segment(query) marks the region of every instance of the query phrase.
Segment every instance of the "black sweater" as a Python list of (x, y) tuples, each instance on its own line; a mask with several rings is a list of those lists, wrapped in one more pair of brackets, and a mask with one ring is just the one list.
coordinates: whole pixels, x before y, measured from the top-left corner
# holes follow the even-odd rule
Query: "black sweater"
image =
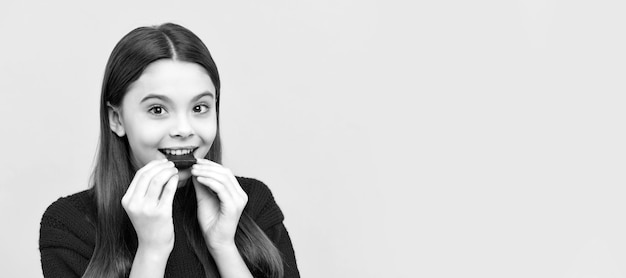
[[(85, 271), (93, 252), (95, 245), (96, 228), (95, 224), (96, 210), (92, 190), (90, 189), (59, 199), (49, 206), (42, 217), (40, 232), (39, 247), (41, 254), (41, 261), (44, 277), (81, 277)], [(285, 272), (285, 278), (299, 277), (294, 252), (290, 238), (283, 223), (284, 217), (280, 209), (277, 205), (268, 187), (260, 181), (253, 179), (236, 177), (240, 184), (248, 196), (248, 202), (244, 210), (257, 224), (275, 244), (283, 256)], [(165, 277), (204, 277), (204, 272), (200, 262), (189, 244), (181, 225), (176, 225), (182, 217), (180, 210), (174, 209), (173, 214), (175, 226), (175, 243), (166, 266)]]

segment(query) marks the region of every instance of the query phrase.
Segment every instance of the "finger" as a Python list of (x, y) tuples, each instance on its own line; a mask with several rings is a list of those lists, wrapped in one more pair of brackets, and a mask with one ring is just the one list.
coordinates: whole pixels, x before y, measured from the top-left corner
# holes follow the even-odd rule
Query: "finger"
[(216, 179), (216, 177), (224, 178), (216, 173), (210, 173), (205, 176), (201, 176), (197, 177), (199, 183), (205, 185), (211, 189), (216, 194), (220, 201), (226, 208), (235, 209), (236, 211), (243, 210), (248, 200), (246, 195), (241, 195), (236, 192), (235, 187), (239, 183), (233, 184), (229, 182), (224, 182), (221, 180)]
[(211, 210), (218, 210), (221, 205), (220, 200), (216, 193), (212, 191), (209, 187), (200, 182), (196, 178), (193, 183), (194, 188), (196, 193), (196, 201), (202, 201), (207, 204), (209, 208), (214, 208)]
[(169, 167), (173, 167), (173, 162), (165, 160), (165, 162), (159, 162), (149, 168), (145, 169), (137, 178), (137, 183), (134, 194), (132, 199), (141, 199), (145, 198), (148, 189), (151, 181), (154, 176), (158, 173)]
[(205, 160), (200, 163), (193, 165), (192, 170), (192, 175), (195, 168), (200, 172), (197, 173), (212, 173), (218, 174), (222, 177), (216, 178), (220, 181), (224, 183), (229, 183), (229, 181), (232, 181), (231, 177), (234, 178), (234, 176), (230, 170), (226, 168), (221, 165), (208, 160)]
[(223, 168), (223, 165), (220, 164), (210, 160), (206, 159), (197, 159), (197, 163), (195, 164), (204, 165), (209, 165), (218, 167)]
[(155, 174), (150, 181), (147, 190), (146, 194), (146, 198), (155, 202), (158, 202), (159, 197), (161, 194), (165, 185), (171, 177), (177, 174), (178, 172), (177, 168), (174, 167), (173, 162), (172, 165), (163, 169), (159, 172)]
[(158, 165), (167, 161), (167, 159), (162, 159), (160, 160), (155, 160), (150, 162), (140, 169), (135, 173), (135, 176), (131, 182), (122, 200), (123, 203), (127, 203), (132, 197), (134, 193), (136, 190), (137, 185), (141, 179), (145, 172)]
[(236, 190), (239, 194), (240, 195), (245, 198), (246, 202), (247, 200), (247, 194), (243, 189), (234, 175), (232, 175), (231, 178), (232, 181), (235, 186)]
[(228, 217), (240, 217), (241, 214), (245, 207), (245, 203), (240, 200), (234, 199), (232, 195), (226, 189), (222, 183), (209, 177), (197, 177), (199, 187), (205, 185), (204, 189), (208, 188), (216, 194), (218, 198), (214, 198), (213, 201), (216, 202), (215, 204), (219, 206), (219, 211), (224, 215)]
[[(222, 174), (225, 178), (217, 178), (224, 184), (228, 185), (229, 189), (234, 196), (239, 196), (247, 200), (247, 195), (240, 185), (236, 178), (230, 169), (226, 168), (219, 164), (205, 159), (203, 160), (199, 160), (199, 164), (193, 165), (198, 169), (204, 169), (218, 173)], [(193, 168), (192, 173), (193, 175)]]
[(201, 195), (210, 195), (210, 197), (217, 199), (217, 194), (206, 185), (198, 181), (197, 182), (197, 177), (194, 177), (193, 183), (196, 191), (196, 196), (198, 197)]
[(150, 162), (136, 172), (135, 175), (136, 178), (134, 178), (128, 188), (126, 193), (130, 195), (132, 195), (135, 190), (137, 183), (137, 182), (144, 172), (155, 166), (162, 162), (166, 162), (166, 159), (162, 159), (160, 160), (155, 160)]
[(231, 203), (232, 197), (232, 196), (221, 182), (218, 181), (211, 177), (200, 176), (196, 178), (198, 182), (206, 187), (207, 187), (216, 194), (220, 201), (226, 203)]
[(231, 170), (227, 169), (229, 173), (227, 177), (229, 179), (228, 186), (231, 191), (231, 194), (242, 203), (245, 205), (248, 201), (248, 197), (246, 193), (244, 192), (239, 183), (235, 177), (230, 171)]
[(137, 179), (133, 179), (130, 184), (129, 187), (124, 195), (121, 200), (122, 206), (126, 208), (130, 202), (133, 196), (133, 194), (135, 190), (137, 182)]
[(200, 165), (196, 166), (194, 165), (191, 172), (193, 176), (199, 177), (210, 178), (222, 184), (227, 193), (231, 195), (231, 196), (235, 196), (236, 192), (230, 184), (230, 181), (228, 177), (221, 173), (216, 172), (216, 169), (213, 169), (204, 165)]
[(178, 186), (179, 176), (176, 174), (171, 177), (168, 181), (163, 189), (159, 202), (158, 206), (164, 206), (171, 209), (176, 191)]
[(222, 165), (212, 161), (205, 159), (197, 159), (197, 161), (196, 165), (205, 166), (210, 166), (222, 168), (224, 167)]
[(227, 172), (222, 168), (209, 165), (199, 165), (197, 164), (192, 166), (192, 175), (199, 176), (201, 176), (207, 174), (213, 174), (218, 175), (215, 177), (219, 176), (219, 180), (223, 182), (227, 182), (229, 180)]
[(216, 164), (220, 165), (219, 164), (215, 162), (208, 159), (203, 158), (199, 158), (198, 160), (197, 158), (197, 163), (203, 164), (207, 164), (212, 163)]

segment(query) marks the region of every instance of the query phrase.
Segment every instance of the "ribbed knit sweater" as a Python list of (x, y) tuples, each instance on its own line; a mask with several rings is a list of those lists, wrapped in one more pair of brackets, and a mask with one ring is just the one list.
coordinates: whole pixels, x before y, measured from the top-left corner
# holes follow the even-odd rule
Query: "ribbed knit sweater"
[[(92, 188), (57, 200), (48, 207), (43, 216), (41, 222), (39, 245), (41, 256), (41, 261), (44, 277), (81, 277), (86, 270), (95, 247), (96, 227), (96, 208)], [(285, 274), (285, 278), (300, 277), (291, 241), (283, 222), (284, 218), (283, 214), (276, 203), (270, 190), (264, 183), (254, 179), (237, 177), (238, 181), (248, 196), (248, 202), (244, 210), (257, 224), (275, 244), (283, 256)], [(174, 206), (173, 214), (175, 237), (175, 243), (166, 266), (165, 277), (204, 277), (204, 271), (192, 248), (180, 223), (182, 218), (182, 212)]]

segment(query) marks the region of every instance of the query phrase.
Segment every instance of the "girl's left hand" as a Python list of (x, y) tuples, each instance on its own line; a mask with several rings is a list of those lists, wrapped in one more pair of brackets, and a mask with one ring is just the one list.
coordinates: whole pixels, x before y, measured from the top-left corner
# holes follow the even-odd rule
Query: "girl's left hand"
[(222, 248), (230, 248), (235, 247), (235, 243), (234, 239), (240, 217), (248, 200), (248, 197), (230, 170), (217, 163), (204, 159), (198, 159), (196, 164), (192, 166), (191, 172), (194, 177), (193, 182), (195, 188), (197, 200), (197, 212), (198, 220), (206, 242), (210, 251)]

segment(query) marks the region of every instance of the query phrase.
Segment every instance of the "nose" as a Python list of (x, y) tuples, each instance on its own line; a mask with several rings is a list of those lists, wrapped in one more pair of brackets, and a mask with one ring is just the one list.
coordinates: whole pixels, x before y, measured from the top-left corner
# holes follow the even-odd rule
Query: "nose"
[(190, 136), (193, 135), (193, 129), (187, 115), (181, 114), (177, 117), (177, 118), (170, 131), (170, 136), (173, 137), (185, 138)]

